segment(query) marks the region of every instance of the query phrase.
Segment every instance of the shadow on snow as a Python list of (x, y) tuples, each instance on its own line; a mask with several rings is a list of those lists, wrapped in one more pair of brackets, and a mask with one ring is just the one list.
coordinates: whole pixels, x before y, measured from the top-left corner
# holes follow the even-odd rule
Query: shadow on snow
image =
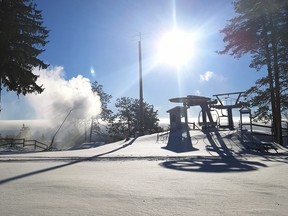
[(79, 163), (88, 161), (92, 161), (92, 160), (105, 155), (115, 152), (121, 149), (125, 148), (133, 143), (136, 139), (137, 138), (133, 139), (129, 142), (130, 143), (125, 144), (118, 148), (107, 152), (90, 157), (80, 159), (67, 163), (60, 165), (54, 166), (47, 168), (34, 171), (26, 173), (8, 178), (0, 180), (0, 185), (2, 185), (10, 182), (13, 181), (28, 177), (46, 172), (51, 171), (69, 166)]
[(258, 169), (258, 167), (266, 167), (266, 165), (259, 162), (244, 161), (236, 160), (237, 159), (231, 157), (221, 158), (214, 158), (209, 157), (205, 158), (198, 158), (179, 160), (172, 160), (161, 163), (160, 165), (166, 168), (178, 170), (182, 171), (205, 172), (214, 172), (218, 173), (225, 172), (235, 172), (254, 171)]
[(218, 130), (214, 128), (203, 130), (203, 131), (210, 145), (210, 151), (212, 150), (219, 156), (213, 157), (214, 156), (208, 157), (202, 157), (187, 159), (172, 160), (164, 162), (159, 165), (166, 168), (184, 171), (203, 172), (235, 172), (254, 171), (258, 169), (258, 167), (266, 167), (266, 165), (262, 163), (243, 160), (239, 160), (238, 158), (234, 157), (233, 153), (226, 145)]

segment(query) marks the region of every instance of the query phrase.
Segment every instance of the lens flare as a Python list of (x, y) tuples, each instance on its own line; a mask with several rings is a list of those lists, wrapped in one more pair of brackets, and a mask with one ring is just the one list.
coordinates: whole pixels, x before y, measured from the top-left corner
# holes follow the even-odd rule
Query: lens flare
[(93, 66), (90, 67), (90, 72), (93, 77), (95, 77), (95, 71)]

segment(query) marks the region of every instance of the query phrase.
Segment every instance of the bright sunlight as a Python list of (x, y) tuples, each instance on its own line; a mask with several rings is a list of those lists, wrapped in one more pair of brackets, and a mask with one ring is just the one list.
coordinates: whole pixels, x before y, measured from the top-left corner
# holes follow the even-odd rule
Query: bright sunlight
[(192, 56), (193, 52), (193, 46), (194, 46), (193, 42), (194, 42), (192, 33), (185, 32), (178, 30), (172, 30), (174, 31), (167, 32), (163, 34), (158, 43), (157, 50), (157, 61), (160, 63), (168, 64), (172, 66), (180, 67), (188, 63)]

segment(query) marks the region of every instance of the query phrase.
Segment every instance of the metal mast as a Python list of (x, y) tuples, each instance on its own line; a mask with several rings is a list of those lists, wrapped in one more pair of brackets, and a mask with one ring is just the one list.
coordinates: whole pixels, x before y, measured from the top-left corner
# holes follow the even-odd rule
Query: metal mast
[(141, 31), (139, 34), (138, 48), (139, 52), (139, 100), (140, 106), (139, 123), (139, 131), (142, 136), (143, 130), (143, 121), (144, 117), (143, 102), (143, 88), (142, 71), (142, 61), (141, 44)]

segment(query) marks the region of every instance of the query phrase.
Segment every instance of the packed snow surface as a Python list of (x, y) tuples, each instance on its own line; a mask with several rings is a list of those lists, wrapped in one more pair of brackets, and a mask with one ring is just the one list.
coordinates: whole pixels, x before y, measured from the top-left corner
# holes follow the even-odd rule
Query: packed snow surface
[(192, 131), (191, 136), (193, 150), (179, 153), (165, 148), (167, 144), (167, 137), (156, 134), (144, 136), (126, 141), (121, 141), (87, 149), (64, 151), (29, 153), (11, 153), (3, 152), (0, 156), (0, 201), (1, 215), (30, 215), (124, 215), (146, 215), (240, 215), (287, 215), (288, 203), (288, 179), (287, 170), (288, 156), (286, 148), (279, 146), (277, 152), (272, 149), (267, 152), (259, 152), (245, 149), (236, 131), (222, 131), (218, 133), (213, 132), (205, 134), (200, 131)]

